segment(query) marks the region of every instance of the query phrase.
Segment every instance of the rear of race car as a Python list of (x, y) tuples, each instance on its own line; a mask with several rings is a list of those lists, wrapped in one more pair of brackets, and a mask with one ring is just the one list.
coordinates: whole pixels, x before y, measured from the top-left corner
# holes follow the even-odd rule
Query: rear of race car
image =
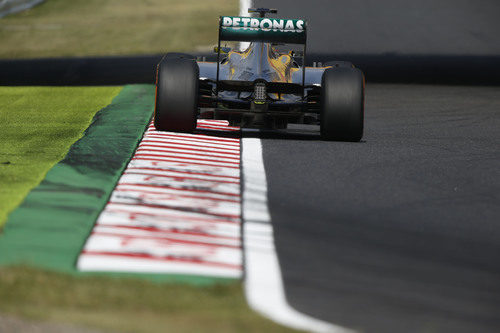
[[(192, 56), (176, 53), (167, 54), (158, 66), (155, 117), (155, 126), (160, 130), (191, 132), (196, 128), (196, 118), (226, 120), (233, 126), (275, 129), (285, 129), (289, 123), (320, 125), (321, 137), (328, 140), (360, 141), (363, 130), (364, 106), (364, 77), (362, 72), (352, 66), (345, 66), (338, 62), (334, 65), (306, 67), (307, 21), (299, 19), (289, 19), (267, 18), (265, 14), (277, 12), (273, 10), (258, 8), (249, 11), (259, 13), (260, 17), (221, 16), (219, 20), (219, 39), (216, 48), (217, 58), (215, 62), (196, 60)], [(221, 43), (246, 42), (249, 46), (243, 51), (231, 49)]]

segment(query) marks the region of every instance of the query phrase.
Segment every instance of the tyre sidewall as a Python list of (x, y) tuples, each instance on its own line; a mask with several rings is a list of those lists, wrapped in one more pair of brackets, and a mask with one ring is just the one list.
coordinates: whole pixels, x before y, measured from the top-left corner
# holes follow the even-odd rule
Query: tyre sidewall
[(361, 140), (363, 134), (364, 112), (364, 77), (362, 72), (358, 68), (342, 67), (328, 69), (323, 73), (322, 80), (321, 107), (321, 116), (320, 129), (322, 138), (326, 140), (353, 141), (357, 141)]
[(186, 132), (192, 132), (196, 127), (196, 122), (198, 110), (199, 67), (195, 61), (191, 59), (175, 57), (165, 58), (158, 66), (157, 73), (155, 115), (154, 119), (155, 127), (159, 130)]

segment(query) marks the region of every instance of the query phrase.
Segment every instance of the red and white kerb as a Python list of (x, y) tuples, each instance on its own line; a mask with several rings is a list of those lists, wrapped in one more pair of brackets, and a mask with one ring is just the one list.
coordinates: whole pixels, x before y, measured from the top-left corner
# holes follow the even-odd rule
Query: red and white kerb
[[(77, 263), (78, 269), (84, 271), (102, 271), (181, 274), (236, 278), (242, 276), (240, 172), (240, 139), (229, 136), (211, 135), (207, 131), (203, 134), (187, 134), (168, 132), (158, 132), (151, 123), (131, 161), (126, 168), (86, 243)], [(239, 131), (237, 127), (229, 127), (226, 121), (198, 120), (198, 130)]]

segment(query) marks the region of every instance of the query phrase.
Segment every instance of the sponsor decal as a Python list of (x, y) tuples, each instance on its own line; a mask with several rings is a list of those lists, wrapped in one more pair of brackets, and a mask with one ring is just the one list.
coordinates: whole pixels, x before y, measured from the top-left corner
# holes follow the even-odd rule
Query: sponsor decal
[(240, 28), (244, 30), (256, 30), (269, 31), (292, 32), (304, 32), (304, 20), (281, 19), (263, 18), (235, 17), (224, 16), (220, 18), (222, 27), (227, 28)]

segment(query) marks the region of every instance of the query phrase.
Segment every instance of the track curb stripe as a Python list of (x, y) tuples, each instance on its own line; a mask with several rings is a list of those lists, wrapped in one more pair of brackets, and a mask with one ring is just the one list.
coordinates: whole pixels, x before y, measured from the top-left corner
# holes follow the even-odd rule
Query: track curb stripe
[[(236, 132), (238, 128), (227, 127), (227, 122), (212, 122), (201, 120), (198, 124), (198, 133), (189, 135), (170, 132), (159, 132), (150, 124), (143, 139), (119, 181), (107, 205), (97, 220), (96, 224), (77, 262), (78, 269), (85, 271), (114, 271), (177, 274), (189, 274), (214, 277), (237, 278), (242, 277), (240, 177), (240, 161), (239, 138), (230, 140), (226, 132)], [(210, 136), (215, 129), (217, 136), (223, 129), (225, 137)], [(153, 135), (160, 145), (151, 143)], [(197, 142), (199, 146), (192, 146), (192, 142)]]

